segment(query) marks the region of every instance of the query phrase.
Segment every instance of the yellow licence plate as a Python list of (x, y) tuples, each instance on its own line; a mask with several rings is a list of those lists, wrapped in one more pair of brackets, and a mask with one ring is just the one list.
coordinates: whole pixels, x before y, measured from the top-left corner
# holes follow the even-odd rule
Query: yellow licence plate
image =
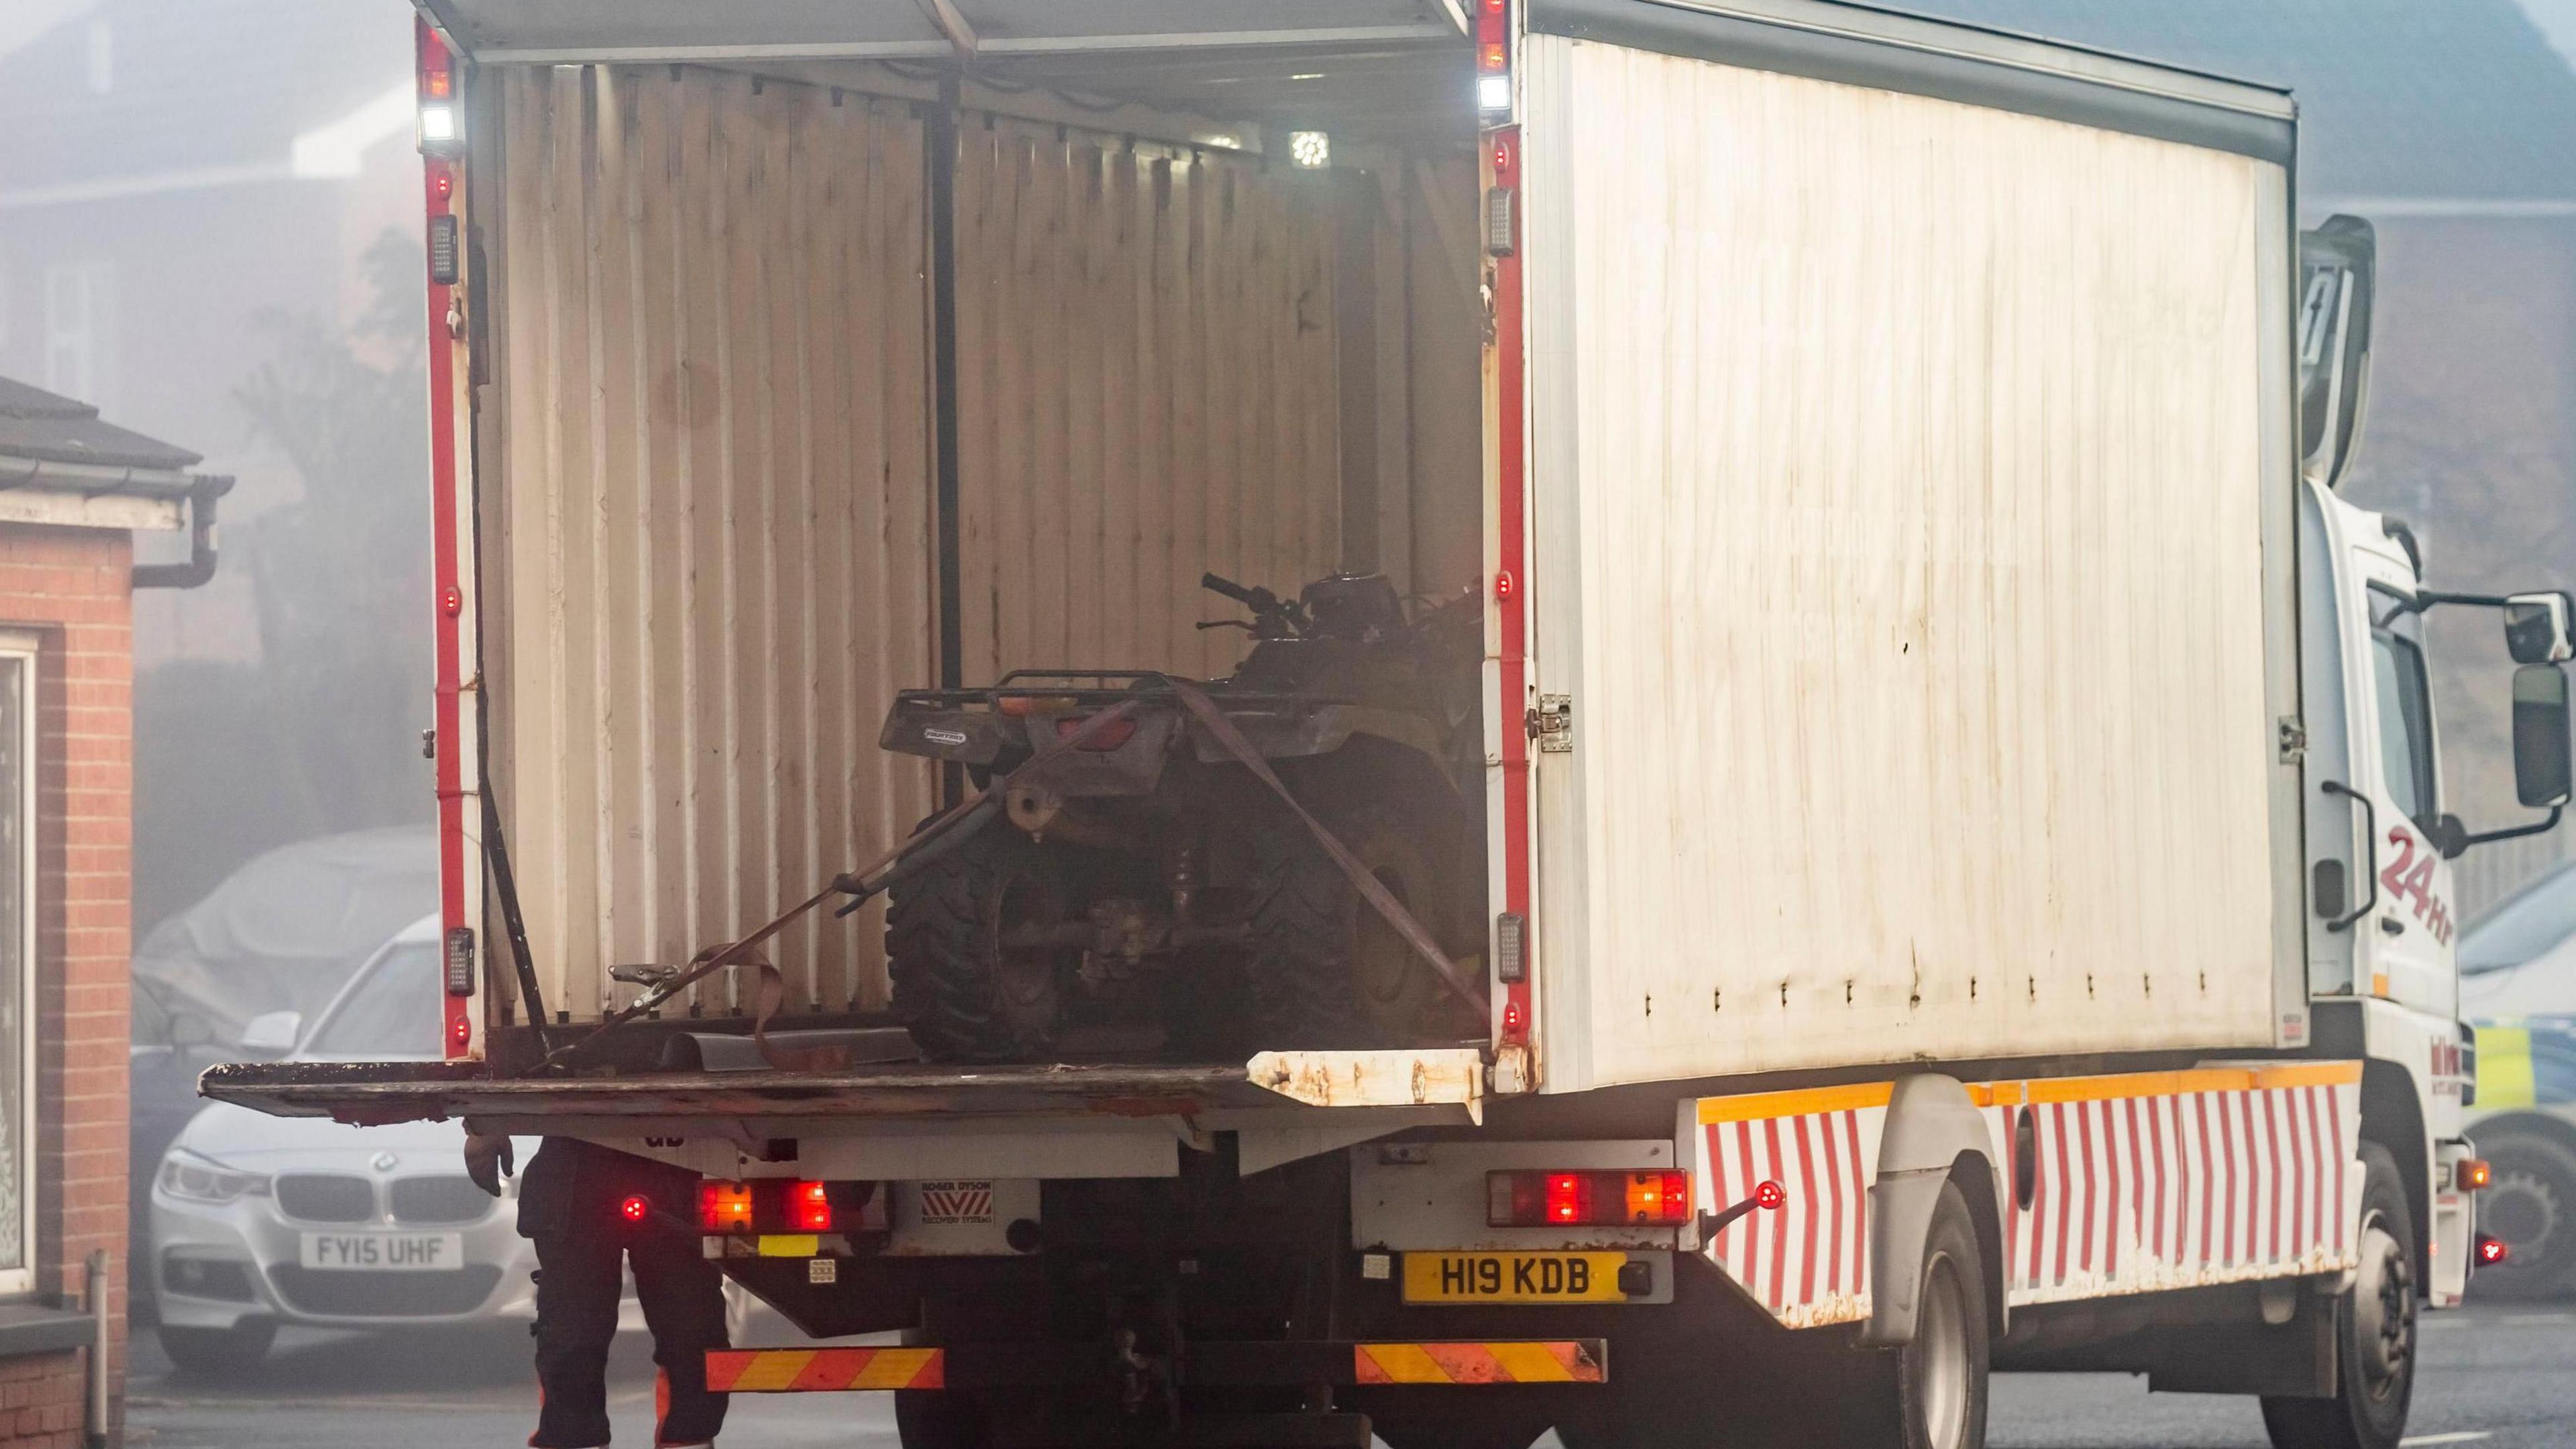
[(1630, 1260), (1625, 1252), (1408, 1252), (1403, 1255), (1403, 1301), (1407, 1303), (1584, 1303), (1629, 1301), (1618, 1282), (1620, 1268)]

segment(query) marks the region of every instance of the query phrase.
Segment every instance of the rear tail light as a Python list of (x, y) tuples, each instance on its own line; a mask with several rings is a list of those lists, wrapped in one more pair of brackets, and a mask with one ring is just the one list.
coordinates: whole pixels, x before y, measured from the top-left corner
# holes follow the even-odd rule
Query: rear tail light
[(833, 1211), (826, 1183), (800, 1180), (791, 1184), (787, 1198), (787, 1214), (791, 1228), (796, 1231), (817, 1233), (831, 1231), (833, 1226)]
[(631, 1224), (641, 1224), (651, 1216), (653, 1206), (649, 1198), (639, 1194), (625, 1196), (619, 1205), (619, 1214), (624, 1221)]
[[(1133, 717), (1124, 717), (1109, 721), (1080, 743), (1074, 746), (1077, 750), (1096, 752), (1112, 751), (1124, 744), (1135, 734), (1137, 726)], [(1088, 722), (1089, 717), (1058, 720), (1057, 728), (1058, 738), (1070, 738)]]
[(697, 1224), (702, 1233), (748, 1235), (880, 1231), (884, 1226), (884, 1212), (873, 1183), (775, 1179), (751, 1181), (704, 1180), (699, 1184)]
[(2487, 1188), (2492, 1182), (2492, 1168), (2488, 1161), (2476, 1158), (2466, 1158), (2455, 1161), (2452, 1171), (2454, 1189), (2461, 1191), (2477, 1191)]
[(1603, 1226), (1626, 1225), (1673, 1226), (1691, 1221), (1694, 1209), (1690, 1173), (1653, 1171), (1634, 1172), (1606, 1171), (1567, 1172), (1509, 1171), (1488, 1174), (1489, 1226)]
[(2476, 1235), (2474, 1249), (2475, 1267), (2486, 1267), (2499, 1265), (2507, 1261), (2511, 1254), (2510, 1246), (2502, 1240), (2487, 1234), (2481, 1233)]
[(708, 1180), (701, 1182), (699, 1192), (699, 1225), (703, 1231), (718, 1233), (752, 1231), (754, 1214), (751, 1188), (748, 1183)]
[(1509, 22), (1505, 0), (1479, 0), (1476, 20), (1478, 85), (1477, 93), (1480, 110), (1489, 113), (1508, 113), (1512, 102), (1510, 67)]

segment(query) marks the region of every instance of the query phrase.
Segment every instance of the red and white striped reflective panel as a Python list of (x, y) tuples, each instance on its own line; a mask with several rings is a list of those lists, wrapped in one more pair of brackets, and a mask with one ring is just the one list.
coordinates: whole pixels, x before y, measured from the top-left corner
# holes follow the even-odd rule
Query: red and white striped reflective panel
[[(2358, 1200), (2358, 1063), (2288, 1063), (1970, 1085), (2002, 1176), (2006, 1296), (2016, 1305), (2337, 1270), (2352, 1265)], [(1698, 1101), (1703, 1205), (1714, 1211), (1774, 1179), (1789, 1190), (1783, 1211), (1745, 1215), (1702, 1249), (1787, 1326), (1799, 1327), (1858, 1320), (1869, 1313), (1866, 1208), (1892, 1085), (1879, 1083)], [(2014, 1193), (2020, 1124), (2029, 1116), (2032, 1192), (2025, 1206)]]

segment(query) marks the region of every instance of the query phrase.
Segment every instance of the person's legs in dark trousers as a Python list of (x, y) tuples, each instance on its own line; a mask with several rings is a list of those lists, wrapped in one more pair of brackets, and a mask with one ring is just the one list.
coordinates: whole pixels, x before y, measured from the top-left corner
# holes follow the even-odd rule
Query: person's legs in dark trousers
[(597, 1449), (610, 1443), (610, 1424), (606, 1408), (606, 1362), (615, 1333), (621, 1296), (622, 1245), (614, 1234), (548, 1232), (532, 1235), (539, 1266), (537, 1279), (536, 1366), (543, 1397), (537, 1431), (528, 1441), (532, 1449)]
[(659, 1445), (692, 1445), (713, 1442), (725, 1418), (728, 1396), (707, 1391), (704, 1353), (729, 1346), (720, 1270), (703, 1256), (698, 1238), (674, 1233), (640, 1234), (627, 1245), (639, 1301), (655, 1343), (655, 1360), (668, 1377), (668, 1413), (658, 1431)]

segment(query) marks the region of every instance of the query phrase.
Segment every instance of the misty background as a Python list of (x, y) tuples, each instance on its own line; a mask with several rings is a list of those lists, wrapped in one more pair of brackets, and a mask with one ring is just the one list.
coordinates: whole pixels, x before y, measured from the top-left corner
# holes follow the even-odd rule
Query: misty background
[[(411, 12), (400, 0), (0, 0), (0, 373), (99, 404), (109, 420), (206, 454), (204, 471), (232, 474), (218, 576), (206, 589), (137, 595), (134, 927), (138, 941), (256, 855), (287, 841), (432, 820), (431, 776), (418, 744), (430, 716), (429, 582), (418, 160), (412, 149)], [(1916, 0), (1908, 7), (2295, 86), (2303, 106), (2302, 210), (2308, 223), (2347, 209), (2378, 223), (2382, 271), (2372, 410), (2351, 493), (2412, 522), (2437, 585), (2518, 588), (2576, 583), (2576, 0)], [(2490, 619), (2436, 617), (2435, 644), (2452, 805), (2476, 828), (2517, 820), (2505, 751), (2505, 661)], [(2460, 861), (2464, 915), (2564, 851), (2559, 833)]]

